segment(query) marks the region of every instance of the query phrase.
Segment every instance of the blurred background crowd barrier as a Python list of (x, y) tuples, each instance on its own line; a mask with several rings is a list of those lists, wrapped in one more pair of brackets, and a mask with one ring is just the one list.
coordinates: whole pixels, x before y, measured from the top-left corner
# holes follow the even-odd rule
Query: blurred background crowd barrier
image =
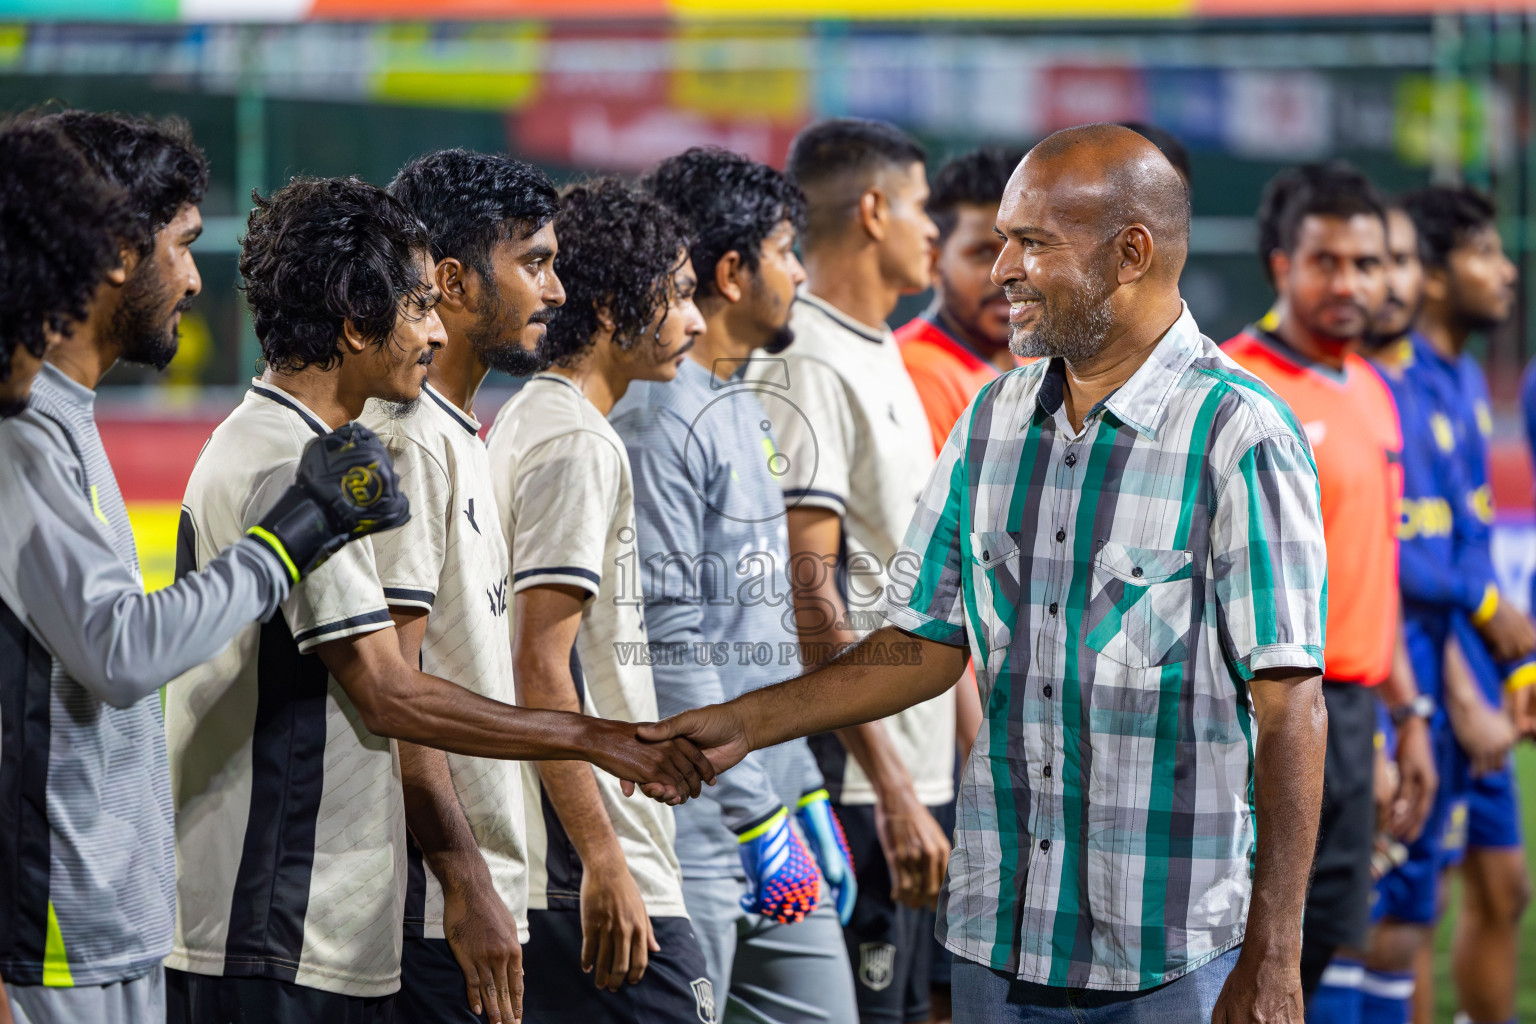
[[(196, 450), (254, 373), (259, 352), (237, 289), (236, 248), (252, 188), (271, 189), (295, 174), (356, 174), (383, 184), (408, 156), (447, 145), (506, 150), (545, 167), (560, 181), (599, 171), (637, 171), (692, 144), (718, 144), (779, 165), (796, 130), (819, 116), (850, 115), (887, 118), (927, 144), (934, 163), (983, 142), (1026, 144), (1062, 126), (1100, 120), (1152, 122), (1181, 138), (1193, 155), (1195, 223), (1183, 291), (1204, 330), (1221, 340), (1264, 313), (1270, 300), (1253, 247), (1252, 215), (1263, 183), (1283, 165), (1337, 155), (1355, 162), (1389, 192), (1437, 180), (1468, 179), (1498, 196), (1506, 246), (1522, 268), (1521, 314), (1483, 345), (1500, 414), (1495, 493), (1509, 526), (1530, 522), (1530, 473), (1514, 410), (1519, 372), (1536, 346), (1536, 15), (1514, 4), (1504, 9), (1377, 0), (1025, 0), (922, 4), (904, 0), (775, 3), (770, 0), (459, 0), (425, 4), (400, 0), (0, 0), (0, 110), (47, 103), (186, 116), (213, 163), (204, 237), (196, 246), (205, 289), (183, 324), (182, 352), (165, 374), (121, 366), (106, 379), (101, 401), (114, 463), (149, 543), (146, 560), (154, 581), (169, 571), (168, 550), (153, 539), (174, 528), (176, 504)], [(1512, 572), (1536, 563), (1536, 532), (1520, 528), (1501, 537)], [(504, 379), (482, 395), (484, 422), (514, 384)], [(898, 309), (897, 324), (923, 307), (915, 296)]]

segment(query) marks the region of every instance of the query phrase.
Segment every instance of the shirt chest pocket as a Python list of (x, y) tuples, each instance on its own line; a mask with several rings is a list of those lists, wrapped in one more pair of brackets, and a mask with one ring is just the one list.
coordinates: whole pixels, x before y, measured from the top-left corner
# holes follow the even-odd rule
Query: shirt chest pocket
[(974, 601), (974, 626), (978, 633), (976, 646), (987, 652), (985, 662), (989, 664), (1009, 646), (1020, 603), (1020, 559), (1016, 535), (1005, 531), (988, 531), (970, 533), (970, 568)]
[(1135, 668), (1147, 668), (1183, 662), (1189, 657), (1198, 591), (1194, 576), (1193, 553), (1187, 550), (1142, 548), (1104, 541), (1094, 561), (1088, 603), (1083, 622), (1085, 645), (1114, 661)]

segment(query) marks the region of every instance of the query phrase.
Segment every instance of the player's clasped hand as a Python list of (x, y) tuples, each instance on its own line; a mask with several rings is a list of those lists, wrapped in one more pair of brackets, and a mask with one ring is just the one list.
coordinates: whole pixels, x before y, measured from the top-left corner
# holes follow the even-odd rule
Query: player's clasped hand
[(589, 718), (586, 725), (597, 733), (587, 748), (597, 753), (592, 762), (622, 780), (624, 794), (629, 796), (637, 785), (647, 797), (675, 806), (700, 795), (703, 785), (714, 783), (717, 773), (716, 768), (698, 747), (687, 739), (667, 739), (660, 742), (647, 742), (638, 735), (643, 728), (629, 722)]
[(300, 459), (294, 481), (257, 525), (246, 532), (271, 547), (287, 567), (295, 584), (349, 541), (403, 525), (410, 517), (408, 498), (400, 492), (391, 461), (382, 443), (371, 430), (354, 422), (309, 442)]

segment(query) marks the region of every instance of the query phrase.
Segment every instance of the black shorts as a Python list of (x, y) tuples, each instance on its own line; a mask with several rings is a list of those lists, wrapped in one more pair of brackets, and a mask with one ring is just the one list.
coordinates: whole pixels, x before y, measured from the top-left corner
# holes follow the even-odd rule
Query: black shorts
[[(834, 805), (849, 843), (859, 889), (853, 913), (843, 932), (856, 982), (855, 991), (862, 1024), (888, 1024), (927, 1021), (930, 1010), (929, 990), (935, 949), (935, 911), (899, 905), (890, 899), (892, 880), (877, 834), (873, 805), (839, 805)], [(944, 807), (929, 808), (943, 823)]]
[(396, 999), (397, 1018), (401, 1024), (480, 1024), (488, 1019), (485, 1015), (476, 1015), (471, 1011), (463, 971), (454, 957), (447, 940), (407, 936), (403, 945), (401, 987)]
[[(638, 985), (624, 985), (615, 993), (597, 988), (591, 975), (581, 971), (582, 932), (579, 910), (529, 910), (530, 939), (524, 946), (524, 1024), (648, 1024), (665, 1021), (671, 1024), (717, 1024), (716, 996), (707, 975), (703, 953), (687, 918), (651, 918), (660, 952), (650, 954), (649, 965)], [(717, 1009), (724, 1010), (723, 992)]]
[(1374, 687), (1324, 681), (1323, 690), (1328, 716), (1323, 796), (1316, 856), (1304, 916), (1303, 939), (1307, 945), (1363, 949), (1367, 938), (1372, 893), (1371, 860), (1376, 818), (1373, 783), (1377, 713)]
[(203, 975), (166, 968), (167, 1024), (366, 1024), (395, 1024), (395, 994), (376, 997), (351, 997), (274, 979)]

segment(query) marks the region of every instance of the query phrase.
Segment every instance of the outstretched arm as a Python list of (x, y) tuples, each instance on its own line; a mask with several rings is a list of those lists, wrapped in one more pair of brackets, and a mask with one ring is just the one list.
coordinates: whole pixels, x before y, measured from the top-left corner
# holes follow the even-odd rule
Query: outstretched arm
[(654, 742), (683, 736), (692, 739), (719, 772), (731, 767), (750, 751), (816, 733), (881, 719), (941, 694), (951, 686), (965, 666), (969, 649), (931, 641), (889, 626), (879, 630), (826, 665), (806, 675), (754, 691), (726, 703), (688, 712), (638, 730), (642, 739)]
[(8, 523), (9, 541), (0, 541), (0, 553), (14, 545), (17, 592), (29, 614), (28, 626), (47, 646), (69, 674), (102, 701), (118, 707), (128, 707), (187, 670), (213, 657), (251, 622), (270, 613), (289, 591), (290, 577), (271, 548), (249, 537), (231, 546), (200, 572), (190, 573), (171, 586), (146, 595), (141, 581), (117, 554), (64, 456), (49, 449), (47, 436), (38, 431), (35, 447), (10, 437), (0, 452), (0, 488), (29, 518)]
[(485, 698), (446, 680), (422, 672), (403, 659), (394, 628), (390, 627), (319, 644), (315, 650), (356, 706), (365, 726), (376, 734), (472, 756), (525, 760), (588, 760), (621, 779), (641, 785), (647, 795), (673, 804), (698, 794), (700, 780), (709, 781), (715, 773), (699, 752), (684, 745), (653, 751), (649, 745), (635, 742), (636, 726), (572, 713), (515, 707)]

